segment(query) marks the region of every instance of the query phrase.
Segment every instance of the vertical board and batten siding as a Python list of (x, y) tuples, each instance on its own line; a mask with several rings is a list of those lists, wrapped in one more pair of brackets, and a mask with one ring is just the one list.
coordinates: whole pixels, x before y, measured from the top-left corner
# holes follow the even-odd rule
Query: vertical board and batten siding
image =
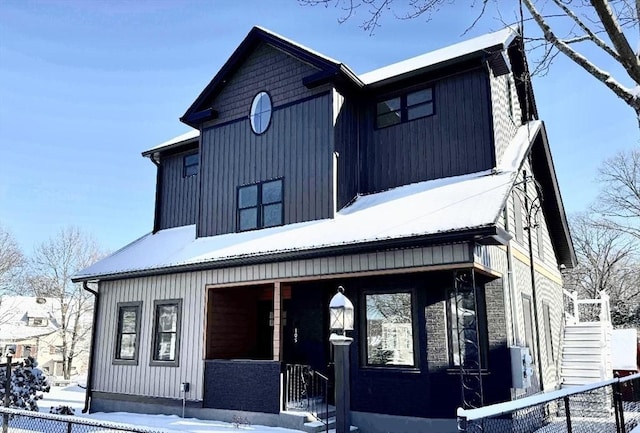
[(198, 196), (198, 174), (187, 177), (183, 177), (183, 157), (193, 151), (161, 158), (161, 162), (162, 170), (159, 230), (181, 226), (195, 224), (197, 220)]
[(471, 173), (493, 168), (493, 132), (491, 123), (489, 79), (485, 70), (477, 69), (437, 81), (433, 84), (435, 114), (426, 118), (422, 118), (380, 129), (375, 129), (375, 107), (370, 108), (367, 121), (363, 126), (367, 132), (367, 142), (364, 147), (363, 162), (366, 173), (366, 192), (373, 192), (415, 182)]
[[(202, 273), (161, 275), (160, 276), (102, 282), (100, 284), (101, 301), (99, 322), (102, 326), (98, 327), (95, 341), (99, 342), (96, 347), (94, 390), (104, 392), (140, 395), (156, 397), (181, 398), (180, 387), (181, 382), (191, 382), (191, 390), (187, 399), (201, 399), (203, 368), (202, 357), (204, 286), (206, 282)], [(153, 342), (154, 300), (182, 299), (180, 350), (178, 367), (150, 366)], [(118, 303), (142, 301), (140, 327), (138, 365), (112, 365), (115, 350), (118, 314)]]
[(276, 178), (283, 178), (284, 224), (327, 218), (333, 217), (332, 173), (333, 155), (333, 140), (331, 111), (331, 96), (328, 92), (303, 102), (273, 110), (270, 127), (261, 135), (254, 134), (247, 119), (203, 130), (201, 144), (201, 168), (200, 213), (197, 236), (212, 236), (234, 232), (237, 228), (237, 187)]
[[(192, 388), (187, 398), (191, 400), (203, 400), (203, 357), (205, 294), (207, 285), (231, 284), (293, 279), (316, 279), (333, 275), (356, 274), (363, 272), (405, 269), (409, 272), (414, 267), (433, 266), (456, 263), (472, 263), (468, 243), (446, 245), (338, 256), (235, 267), (204, 271), (101, 282), (99, 288), (101, 295), (99, 318), (100, 325), (96, 332), (96, 350), (93, 390), (101, 392), (181, 399), (180, 382), (189, 382)], [(182, 320), (179, 367), (149, 366), (153, 336), (153, 300), (182, 298)], [(117, 303), (142, 301), (138, 365), (113, 365), (118, 316)]]
[(358, 128), (358, 108), (354, 101), (349, 98), (345, 99), (342, 95), (334, 91), (333, 93), (334, 97), (335, 141), (335, 150), (338, 154), (338, 175), (337, 208), (340, 209), (349, 203), (359, 193), (359, 187), (360, 165), (358, 161), (359, 155), (358, 149), (359, 145)]
[[(512, 73), (507, 74), (495, 77), (492, 72), (490, 79), (493, 120), (494, 137), (496, 161), (499, 164), (506, 149), (520, 124), (521, 115), (521, 111)], [(513, 117), (509, 111), (509, 107), (507, 87), (507, 79), (510, 83), (512, 107), (513, 107)]]
[(252, 101), (256, 94), (262, 91), (268, 92), (275, 107), (325, 92), (330, 89), (327, 85), (312, 89), (306, 88), (302, 82), (303, 78), (318, 72), (319, 70), (266, 43), (260, 43), (244, 60), (241, 66), (228, 79), (222, 90), (203, 106), (212, 106), (218, 113), (218, 118), (205, 126), (210, 126), (242, 118), (248, 118)]

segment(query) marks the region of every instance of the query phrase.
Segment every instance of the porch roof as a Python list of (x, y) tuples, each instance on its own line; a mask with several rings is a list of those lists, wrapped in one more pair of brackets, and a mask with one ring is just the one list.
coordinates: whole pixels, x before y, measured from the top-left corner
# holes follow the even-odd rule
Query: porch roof
[(476, 229), (494, 227), (515, 179), (516, 172), (529, 148), (531, 142), (541, 128), (541, 122), (535, 121), (520, 128), (496, 169), (471, 174), (416, 183), (373, 194), (360, 196), (350, 205), (337, 212), (335, 218), (311, 221), (252, 231), (197, 238), (195, 225), (172, 228), (143, 236), (115, 253), (76, 274), (72, 280), (79, 281), (124, 277), (131, 274), (151, 274), (163, 270), (209, 264), (214, 265), (244, 259), (258, 261), (266, 256), (300, 254), (348, 246), (356, 246), (447, 234), (464, 233)]

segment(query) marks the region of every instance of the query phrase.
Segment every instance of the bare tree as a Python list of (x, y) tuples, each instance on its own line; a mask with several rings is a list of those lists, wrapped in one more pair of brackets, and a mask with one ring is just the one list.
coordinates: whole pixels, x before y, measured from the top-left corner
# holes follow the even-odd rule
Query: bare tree
[[(630, 42), (630, 35), (637, 37), (640, 27), (640, 0), (521, 0), (514, 9), (514, 3), (492, 0), (476, 0), (471, 5), (480, 6), (478, 16), (470, 28), (484, 15), (489, 5), (493, 5), (501, 20), (504, 14), (515, 12), (516, 18), (512, 24), (518, 23), (524, 31), (523, 39), (529, 43), (529, 47), (543, 49), (535, 71), (545, 71), (557, 54), (561, 53), (598, 80), (635, 111), (640, 125), (640, 61)], [(382, 16), (389, 12), (399, 19), (410, 19), (423, 16), (429, 19), (443, 7), (456, 3), (451, 0), (410, 0), (406, 2), (390, 0), (298, 0), (303, 5), (333, 5), (343, 10), (344, 14), (339, 21), (345, 22), (360, 8), (366, 9), (367, 17), (361, 26), (371, 33), (379, 26)], [(622, 72), (617, 76), (597, 64), (595, 55), (586, 55), (591, 46), (605, 54)], [(533, 31), (529, 32), (527, 24), (532, 21), (536, 24)], [(630, 84), (626, 87), (623, 82)]]
[(14, 287), (25, 262), (25, 260), (21, 250), (11, 233), (0, 225), (0, 296)]
[(71, 374), (74, 359), (84, 351), (88, 349), (86, 343), (90, 334), (90, 320), (93, 307), (93, 298), (83, 288), (81, 284), (75, 284), (71, 282), (71, 277), (78, 271), (94, 262), (103, 255), (95, 240), (74, 227), (70, 227), (60, 231), (53, 237), (36, 247), (30, 261), (30, 276), (28, 280), (30, 289), (35, 296), (55, 298), (59, 303), (60, 336), (62, 343), (63, 373), (64, 378), (68, 380)]
[(600, 222), (608, 227), (630, 235), (640, 242), (640, 150), (633, 149), (628, 151), (621, 151), (614, 156), (604, 161), (600, 168), (598, 179), (602, 187), (596, 203), (593, 207), (594, 211), (599, 212), (605, 219)]
[(571, 217), (571, 227), (574, 244), (579, 265), (565, 273), (566, 285), (570, 288), (577, 291), (581, 297), (597, 298), (604, 289), (609, 295), (612, 308), (614, 325), (618, 326), (631, 325), (640, 325), (640, 267), (639, 246), (635, 239), (622, 232), (616, 230), (587, 214), (579, 214)]

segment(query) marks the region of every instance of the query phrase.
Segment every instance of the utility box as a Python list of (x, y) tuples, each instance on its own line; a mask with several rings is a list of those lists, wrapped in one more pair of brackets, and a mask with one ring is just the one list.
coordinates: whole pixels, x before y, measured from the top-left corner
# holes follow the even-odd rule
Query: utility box
[(531, 387), (531, 378), (533, 373), (532, 362), (532, 358), (529, 351), (529, 348), (525, 347), (514, 346), (510, 348), (511, 363), (512, 375), (512, 388), (525, 389)]

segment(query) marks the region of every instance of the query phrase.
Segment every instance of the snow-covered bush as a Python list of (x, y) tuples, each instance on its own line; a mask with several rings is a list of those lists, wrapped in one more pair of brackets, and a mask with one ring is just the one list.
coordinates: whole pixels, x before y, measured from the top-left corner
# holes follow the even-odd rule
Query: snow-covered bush
[[(38, 411), (37, 401), (43, 398), (43, 392), (49, 392), (50, 388), (43, 373), (38, 367), (37, 361), (31, 357), (27, 357), (24, 361), (12, 365), (11, 372), (11, 386), (9, 407), (29, 410), (34, 411)], [(0, 365), (0, 399), (4, 397), (5, 393), (6, 375), (7, 371), (5, 362)]]
[(56, 407), (51, 406), (50, 411), (51, 414), (66, 415), (75, 415), (75, 411), (72, 407), (65, 405), (60, 405)]

